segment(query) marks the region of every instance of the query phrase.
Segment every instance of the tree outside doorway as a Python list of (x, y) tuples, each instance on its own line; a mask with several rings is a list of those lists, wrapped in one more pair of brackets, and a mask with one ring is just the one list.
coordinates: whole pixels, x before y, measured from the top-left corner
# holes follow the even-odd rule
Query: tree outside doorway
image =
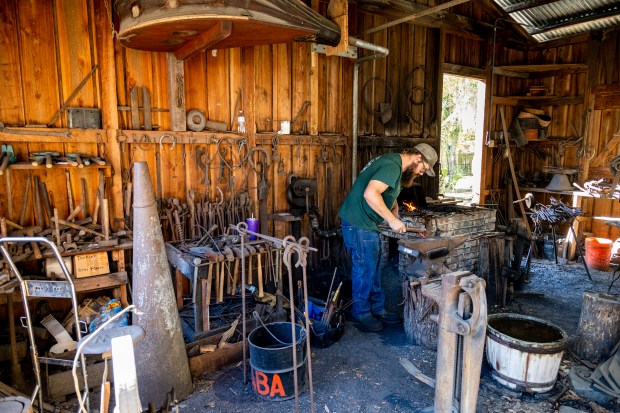
[(443, 80), (443, 85), (440, 158), (441, 163), (440, 193), (447, 197), (453, 197), (463, 204), (479, 203), (480, 195), (481, 161), (485, 91), (485, 84), (481, 80), (465, 77), (445, 74)]

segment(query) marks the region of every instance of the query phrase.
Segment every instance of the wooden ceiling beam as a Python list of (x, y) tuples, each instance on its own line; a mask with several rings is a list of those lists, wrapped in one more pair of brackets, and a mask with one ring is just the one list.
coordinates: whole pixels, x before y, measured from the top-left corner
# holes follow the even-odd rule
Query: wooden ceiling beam
[(447, 8), (453, 7), (460, 4), (470, 1), (471, 0), (452, 0), (437, 6), (429, 7), (424, 10), (418, 11), (408, 16), (403, 17), (399, 19), (391, 21), (387, 23), (364, 31), (362, 34), (371, 34), (396, 25), (407, 22), (412, 21), (418, 18), (438, 12)]
[(175, 56), (177, 60), (183, 60), (194, 54), (194, 53), (203, 51), (215, 45), (230, 36), (232, 32), (232, 21), (221, 21), (196, 37), (175, 51)]
[[(450, 33), (460, 35), (466, 38), (484, 40), (493, 37), (493, 25), (489, 23), (477, 20), (471, 17), (461, 15), (444, 10), (431, 15), (426, 15), (406, 23), (427, 28), (443, 29)], [(359, 10), (362, 13), (382, 16), (390, 20), (395, 20), (412, 13), (429, 8), (427, 7), (400, 0), (380, 0), (380, 2), (371, 0), (364, 0), (358, 4)], [(530, 43), (523, 42), (511, 36), (501, 36), (501, 43), (514, 47), (521, 48)], [(498, 29), (508, 33), (514, 33), (514, 31), (498, 25)], [(523, 36), (523, 39), (528, 39), (527, 36)]]

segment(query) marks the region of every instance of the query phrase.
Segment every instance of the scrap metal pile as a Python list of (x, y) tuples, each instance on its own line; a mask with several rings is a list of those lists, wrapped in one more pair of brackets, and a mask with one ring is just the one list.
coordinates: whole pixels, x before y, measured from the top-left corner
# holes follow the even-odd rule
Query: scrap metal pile
[(616, 198), (620, 199), (620, 190), (618, 187), (618, 185), (611, 182), (608, 179), (604, 178), (603, 179), (587, 181), (581, 186), (576, 183), (572, 184), (577, 188), (593, 197), (598, 198)]
[(552, 197), (550, 200), (551, 204), (545, 205), (538, 203), (532, 209), (533, 211), (530, 216), (535, 225), (536, 228), (540, 228), (544, 224), (554, 225), (566, 223), (575, 219), (582, 214), (581, 208), (573, 208), (566, 205), (563, 202)]

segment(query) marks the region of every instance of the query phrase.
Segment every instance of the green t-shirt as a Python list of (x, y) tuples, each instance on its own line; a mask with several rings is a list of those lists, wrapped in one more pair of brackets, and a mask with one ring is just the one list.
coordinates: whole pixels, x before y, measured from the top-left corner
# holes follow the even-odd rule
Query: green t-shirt
[(389, 153), (373, 159), (364, 167), (357, 177), (350, 191), (339, 210), (339, 216), (344, 220), (355, 226), (366, 230), (379, 231), (378, 225), (385, 220), (373, 210), (366, 201), (363, 194), (368, 184), (371, 180), (376, 180), (384, 183), (389, 186), (381, 195), (388, 209), (391, 209), (401, 190), (402, 162), (400, 154), (396, 153)]

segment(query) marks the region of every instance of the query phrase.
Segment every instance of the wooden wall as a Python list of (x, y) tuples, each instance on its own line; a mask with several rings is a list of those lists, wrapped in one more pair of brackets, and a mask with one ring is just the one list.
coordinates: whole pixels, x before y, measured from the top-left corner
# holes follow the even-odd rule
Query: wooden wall
[[(73, 152), (104, 157), (111, 164), (106, 173), (106, 196), (112, 202), (114, 218), (122, 218), (123, 193), (131, 179), (131, 163), (148, 161), (156, 196), (185, 200), (188, 191), (216, 198), (218, 185), (227, 197), (231, 195), (229, 169), (220, 181), (218, 142), (247, 143), (249, 147), (262, 146), (271, 154), (275, 144), (282, 161), (268, 168), (266, 178), (270, 185), (268, 212), (289, 210), (285, 195), (288, 176), (315, 177), (319, 182), (318, 208), (331, 225), (336, 224), (337, 210), (350, 184), (349, 146), (351, 110), (352, 60), (312, 53), (309, 43), (296, 43), (207, 51), (183, 61), (184, 83), (172, 82), (173, 87), (182, 88), (186, 109), (201, 109), (209, 120), (226, 123), (228, 130), (236, 131), (234, 108), (240, 93), (239, 107), (246, 117), (246, 133), (172, 132), (168, 111), (154, 111), (151, 119), (157, 130), (145, 131), (131, 124), (130, 113), (116, 108), (130, 105), (130, 91), (135, 87), (149, 90), (152, 108), (166, 110), (170, 108), (166, 53), (137, 51), (122, 47), (113, 38), (106, 8), (111, 2), (103, 0), (22, 1), (8, 0), (0, 5), (0, 77), (4, 81), (0, 103), (0, 122), (14, 130), (35, 132), (28, 134), (0, 133), (0, 143), (13, 145), (18, 162), (26, 162), (33, 151), (55, 151), (63, 155)], [(74, 202), (79, 203), (81, 195), (81, 179), (85, 177), (91, 209), (99, 183), (96, 169), (44, 168), (30, 170), (12, 169), (0, 179), (0, 214), (15, 222), (19, 221), (27, 176), (37, 176), (45, 184), (61, 217), (68, 216), (67, 179), (72, 183)], [(94, 66), (98, 67), (68, 106), (101, 109), (103, 121), (102, 129), (70, 130), (70, 137), (56, 135), (67, 131), (67, 119), (64, 113), (48, 128), (43, 128)], [(254, 215), (258, 215), (256, 190), (257, 174), (246, 163), (232, 172), (236, 180), (236, 194), (244, 186), (254, 201)], [(204, 148), (210, 154), (210, 187), (200, 181), (203, 176), (195, 152)], [(289, 136), (276, 136), (281, 120), (292, 120), (306, 101), (310, 101), (310, 107), (302, 113)], [(25, 226), (36, 224), (32, 192), (26, 210)], [(289, 223), (271, 224), (272, 234), (281, 237), (290, 233)], [(302, 235), (312, 237), (307, 219), (303, 224)], [(306, 123), (308, 134), (299, 135), (302, 123)], [(145, 121), (141, 112), (140, 125)]]
[[(552, 118), (548, 131), (548, 141), (532, 142), (520, 149), (512, 148), (516, 169), (525, 175), (541, 173), (544, 166), (573, 168), (579, 170), (574, 180), (579, 184), (602, 178), (612, 179), (608, 163), (610, 159), (620, 154), (614, 136), (618, 130), (620, 110), (617, 100), (620, 67), (613, 51), (618, 49), (618, 30), (602, 37), (598, 34), (577, 36), (571, 39), (552, 42), (519, 50), (498, 43), (496, 59), (496, 66), (517, 65), (561, 65), (580, 64), (584, 70), (559, 70), (554, 73), (526, 79), (521, 79), (503, 76), (494, 76), (493, 96), (526, 96), (530, 86), (541, 85), (547, 87), (549, 95), (561, 98), (547, 105), (535, 105)], [(620, 217), (620, 207), (618, 200), (582, 197), (574, 197), (570, 195), (535, 193), (537, 202), (549, 205), (551, 196), (567, 204), (581, 207), (585, 216), (595, 217)], [(499, 193), (503, 203), (507, 202), (505, 189), (506, 163), (500, 158), (499, 149), (485, 147), (483, 185), (487, 196)], [(614, 239), (620, 237), (620, 231), (615, 227), (606, 225), (604, 220), (583, 217), (578, 227), (580, 232), (587, 232), (599, 237)], [(503, 130), (498, 110), (500, 106), (504, 108), (508, 125), (524, 104), (495, 99), (502, 105), (492, 104), (492, 131), (497, 132)], [(574, 145), (569, 142), (583, 136), (583, 141)], [(491, 84), (490, 76), (486, 85)]]
[[(319, 180), (319, 209), (330, 225), (337, 221), (337, 209), (350, 185), (350, 160), (353, 60), (312, 53), (309, 44), (293, 43), (210, 51), (198, 54), (183, 62), (184, 83), (169, 82), (166, 54), (122, 48), (112, 37), (105, 0), (6, 1), (0, 5), (0, 78), (4, 79), (0, 104), (0, 123), (34, 132), (24, 135), (0, 132), (0, 144), (11, 144), (22, 163), (35, 151), (52, 150), (62, 154), (77, 152), (105, 157), (112, 166), (106, 170), (106, 191), (116, 218), (122, 218), (123, 192), (131, 178), (131, 163), (148, 161), (154, 188), (162, 187), (158, 196), (185, 199), (189, 190), (215, 198), (218, 186), (229, 197), (229, 172), (220, 180), (219, 161), (211, 162), (209, 187), (203, 182), (195, 151), (205, 149), (213, 160), (218, 158), (217, 141), (228, 138), (264, 148), (271, 154), (276, 146), (283, 162), (269, 167), (266, 177), (270, 185), (268, 212), (288, 210), (285, 194), (288, 173)], [(491, 38), (487, 34), (494, 18), (476, 1), (455, 7), (453, 11), (474, 21), (487, 22), (484, 36), (473, 25), (470, 31), (456, 31), (444, 26), (405, 23), (368, 35), (363, 31), (387, 22), (388, 17), (360, 11), (351, 22), (351, 35), (391, 50), (387, 58), (374, 59), (360, 65), (359, 103), (360, 166), (375, 155), (425, 141), (438, 148), (443, 73), (461, 74), (486, 79), (490, 97)], [(555, 74), (534, 81), (496, 76), (493, 82), (493, 95), (508, 96), (526, 93), (530, 84), (541, 81), (555, 95), (583, 97), (583, 103), (544, 107), (553, 119), (549, 135), (566, 140), (584, 127), (583, 115), (590, 108), (586, 140), (600, 155), (618, 128), (618, 59), (608, 58), (617, 47), (619, 34), (612, 32), (591, 44), (588, 36), (531, 47), (521, 47), (504, 32), (497, 46), (496, 65), (567, 63), (587, 63), (588, 72)], [(154, 131), (144, 131), (131, 124), (128, 112), (117, 109), (130, 104), (129, 93), (134, 86), (150, 91), (152, 107), (164, 110), (171, 109), (170, 87), (182, 90), (186, 109), (201, 109), (209, 120), (226, 123), (229, 130), (236, 131), (234, 107), (241, 92), (240, 106), (247, 120), (247, 133), (171, 132), (177, 143), (172, 150), (168, 135), (159, 146), (162, 135), (172, 129), (168, 111), (153, 111), (151, 122), (159, 127)], [(97, 170), (54, 169), (13, 170), (0, 180), (0, 216), (19, 221), (27, 176), (44, 181), (61, 215), (68, 215), (67, 178), (72, 184), (74, 203), (81, 201), (81, 182), (84, 177), (92, 209), (99, 182)], [(71, 130), (69, 137), (56, 135), (67, 131), (67, 119), (63, 112), (50, 128), (43, 128), (96, 64), (97, 68), (68, 106), (102, 109), (102, 129)], [(484, 148), (482, 185), (486, 196), (497, 193), (505, 204), (505, 166), (496, 149)], [(581, 180), (605, 174), (605, 168), (594, 157), (592, 166), (577, 156), (577, 147), (568, 147), (558, 166), (582, 166)], [(514, 154), (519, 168), (530, 173), (554, 162), (552, 156), (543, 161), (530, 151), (520, 151)], [(617, 201), (586, 199), (582, 205), (587, 214), (618, 216)], [(246, 165), (234, 171), (237, 192), (243, 182), (256, 205), (257, 175)], [(312, 104), (292, 127), (292, 135), (274, 139), (281, 120), (291, 120), (307, 100)], [(586, 220), (582, 229), (615, 239), (620, 233), (597, 220)], [(390, 105), (393, 116), (384, 124), (377, 114), (381, 103)], [(290, 233), (289, 223), (271, 224), (272, 235), (283, 236)], [(425, 177), (421, 180), (429, 195), (437, 193), (438, 180)], [(31, 193), (25, 214), (25, 224), (36, 224)], [(492, 131), (502, 130), (495, 104), (492, 111)], [(510, 120), (519, 107), (505, 106), (506, 116)], [(557, 144), (539, 144), (557, 155)], [(304, 222), (302, 235), (311, 236), (308, 222)], [(305, 120), (309, 135), (298, 135)], [(616, 155), (615, 144), (606, 149)], [(360, 57), (371, 53), (359, 48)]]

